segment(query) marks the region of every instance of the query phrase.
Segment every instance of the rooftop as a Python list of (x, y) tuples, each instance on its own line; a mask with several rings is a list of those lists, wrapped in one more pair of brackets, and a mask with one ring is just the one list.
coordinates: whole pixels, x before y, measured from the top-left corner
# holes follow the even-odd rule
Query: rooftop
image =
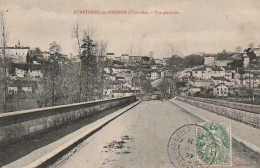
[(230, 80), (225, 78), (224, 76), (220, 77), (210, 77), (214, 80), (218, 80), (230, 82)]
[(135, 90), (112, 90), (113, 93), (135, 93)]
[(216, 67), (212, 67), (212, 71), (222, 71), (224, 70), (220, 67), (214, 66)]
[[(24, 47), (17, 46), (13, 47), (5, 47), (5, 49), (30, 49), (30, 47)], [(4, 49), (4, 47), (0, 47), (0, 49)]]
[(227, 87), (224, 83), (220, 83), (216, 85), (215, 88), (221, 86), (226, 86)]
[(198, 67), (200, 68), (193, 69), (193, 71), (206, 71), (206, 67)]

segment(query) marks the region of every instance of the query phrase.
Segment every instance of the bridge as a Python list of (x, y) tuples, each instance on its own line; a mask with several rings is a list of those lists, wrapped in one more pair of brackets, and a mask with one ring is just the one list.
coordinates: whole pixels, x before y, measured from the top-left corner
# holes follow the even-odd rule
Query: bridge
[[(235, 104), (214, 104), (208, 100), (197, 99), (185, 97), (178, 97), (177, 100), (171, 100), (161, 101), (157, 100), (145, 101), (136, 100), (134, 96), (124, 98), (84, 103), (47, 108), (47, 109), (16, 112), (12, 114), (0, 114), (0, 134), (2, 132), (0, 160), (0, 166), (5, 167), (63, 167), (65, 168), (78, 167), (173, 167), (167, 152), (167, 147), (169, 139), (175, 130), (184, 125), (189, 124), (208, 121), (227, 121), (232, 123), (232, 161), (233, 167), (246, 167), (255, 168), (259, 167), (260, 161), (259, 162), (260, 147), (259, 114), (255, 106), (245, 105), (243, 111), (230, 106)], [(32, 129), (26, 127), (20, 128), (23, 122), (30, 122)], [(9, 135), (3, 133), (7, 130), (12, 133)]]

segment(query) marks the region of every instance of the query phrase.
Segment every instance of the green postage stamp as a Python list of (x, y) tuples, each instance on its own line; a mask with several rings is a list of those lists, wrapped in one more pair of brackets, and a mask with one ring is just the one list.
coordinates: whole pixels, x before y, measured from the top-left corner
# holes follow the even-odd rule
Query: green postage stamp
[(174, 167), (178, 168), (182, 168), (187, 167), (187, 168), (218, 167), (232, 167), (232, 159), (231, 124), (228, 122), (203, 122), (205, 123), (188, 124), (181, 127), (174, 131), (169, 140), (168, 145), (168, 154), (171, 162)]
[[(210, 165), (210, 167), (218, 166), (224, 166), (231, 167), (232, 165), (232, 144), (231, 139), (232, 141), (231, 132), (231, 124), (228, 122), (203, 122), (205, 123), (200, 123), (196, 124), (196, 131), (195, 135), (196, 139), (196, 151), (195, 153), (196, 163), (202, 167)], [(214, 159), (208, 159), (211, 158), (214, 157)]]

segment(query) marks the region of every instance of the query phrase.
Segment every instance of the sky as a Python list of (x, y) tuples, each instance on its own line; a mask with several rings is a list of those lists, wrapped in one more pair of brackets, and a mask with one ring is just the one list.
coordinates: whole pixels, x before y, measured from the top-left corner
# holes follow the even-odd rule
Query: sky
[[(55, 41), (61, 45), (63, 54), (76, 53), (77, 49), (77, 44), (72, 32), (73, 25), (79, 24), (81, 32), (85, 29), (89, 28), (95, 30), (94, 39), (98, 41), (102, 40), (107, 42), (107, 52), (112, 52), (118, 55), (125, 53), (135, 55), (148, 55), (151, 50), (156, 58), (168, 57), (174, 48), (174, 52), (184, 56), (189, 54), (202, 52), (209, 53), (221, 52), (224, 48), (228, 51), (234, 51), (239, 46), (245, 49), (251, 41), (256, 46), (260, 45), (260, 0), (159, 0), (100, 0), (96, 1), (92, 0), (0, 0), (0, 10), (4, 11), (8, 28), (8, 46), (14, 46), (19, 39), (21, 44), (32, 48), (37, 47), (47, 51), (51, 42)], [(141, 11), (148, 12), (148, 14), (107, 14), (111, 10), (130, 11)], [(73, 14), (78, 10), (96, 10), (107, 12), (106, 14)], [(178, 14), (167, 14), (163, 15), (165, 11), (178, 12)], [(161, 11), (162, 14), (155, 14), (155, 11)]]

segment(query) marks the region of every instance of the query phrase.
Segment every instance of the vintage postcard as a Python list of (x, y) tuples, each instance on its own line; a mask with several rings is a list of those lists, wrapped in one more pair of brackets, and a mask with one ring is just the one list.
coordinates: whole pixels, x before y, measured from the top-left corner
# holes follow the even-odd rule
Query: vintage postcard
[(61, 168), (222, 168), (259, 168), (260, 162), (260, 8), (260, 0), (110, 0), (0, 0), (0, 168), (32, 168), (36, 167)]

